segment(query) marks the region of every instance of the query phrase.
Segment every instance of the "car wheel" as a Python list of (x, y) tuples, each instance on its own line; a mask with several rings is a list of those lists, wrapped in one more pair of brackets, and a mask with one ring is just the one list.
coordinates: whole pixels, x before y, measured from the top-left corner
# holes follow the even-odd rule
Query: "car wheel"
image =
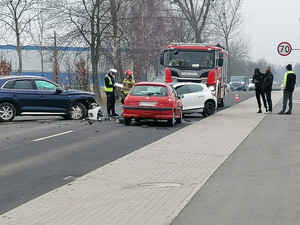
[(167, 120), (168, 126), (173, 127), (176, 121), (175, 118), (175, 114), (173, 111), (172, 119), (169, 119), (168, 122)]
[(177, 119), (176, 120), (177, 123), (182, 123), (183, 113), (181, 108), (180, 117)]
[(74, 104), (71, 108), (69, 116), (69, 119), (75, 120), (79, 120), (83, 119), (87, 117), (87, 110), (85, 106), (82, 103), (78, 102)]
[(206, 117), (213, 115), (215, 111), (215, 107), (213, 103), (211, 102), (206, 102), (202, 113), (203, 116)]
[(130, 125), (131, 123), (131, 118), (124, 118), (124, 124), (126, 125)]
[(10, 103), (1, 103), (0, 106), (0, 121), (5, 122), (9, 122), (13, 120), (15, 118), (16, 114), (16, 110), (14, 106)]

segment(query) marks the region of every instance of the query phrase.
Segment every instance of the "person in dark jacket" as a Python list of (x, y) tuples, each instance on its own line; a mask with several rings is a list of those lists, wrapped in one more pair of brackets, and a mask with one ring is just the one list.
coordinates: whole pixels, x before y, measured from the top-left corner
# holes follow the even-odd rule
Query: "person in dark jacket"
[(259, 68), (256, 68), (254, 72), (254, 73), (252, 81), (255, 85), (255, 90), (258, 106), (259, 109), (257, 113), (262, 113), (261, 106), (261, 98), (262, 98), (264, 106), (267, 112), (267, 105), (264, 92), (263, 91), (263, 83), (265, 75), (262, 73), (261, 73)]
[(271, 69), (269, 65), (265, 70), (265, 77), (263, 83), (263, 90), (265, 94), (267, 102), (268, 108), (265, 114), (271, 114), (272, 112), (272, 100), (271, 96), (273, 81), (274, 77), (271, 71)]
[(109, 73), (104, 77), (104, 87), (107, 98), (107, 112), (108, 116), (118, 116), (115, 111), (115, 90), (116, 86), (115, 81), (115, 75), (117, 72), (117, 70), (115, 69), (110, 69)]
[[(282, 115), (283, 114), (292, 114), (293, 102), (293, 92), (295, 87), (296, 81), (296, 75), (292, 70), (292, 66), (293, 65), (289, 64), (286, 66), (287, 72), (284, 77), (283, 92), (283, 105), (282, 109), (278, 114)], [(289, 101), (289, 109), (286, 113), (287, 101)]]

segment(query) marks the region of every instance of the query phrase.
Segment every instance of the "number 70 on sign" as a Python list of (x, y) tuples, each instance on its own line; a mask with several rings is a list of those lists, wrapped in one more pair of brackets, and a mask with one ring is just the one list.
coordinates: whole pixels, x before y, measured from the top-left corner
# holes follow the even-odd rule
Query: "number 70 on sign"
[(300, 49), (292, 49), (292, 47), (290, 43), (286, 42), (282, 42), (278, 45), (277, 49), (278, 53), (282, 56), (288, 56), (292, 51), (293, 50), (300, 50)]

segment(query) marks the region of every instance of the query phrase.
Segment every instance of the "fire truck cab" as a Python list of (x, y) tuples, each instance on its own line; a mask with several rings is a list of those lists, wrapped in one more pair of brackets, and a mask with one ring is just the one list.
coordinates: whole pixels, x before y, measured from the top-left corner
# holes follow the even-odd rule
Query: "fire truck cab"
[(217, 96), (219, 107), (223, 107), (227, 90), (227, 71), (228, 53), (219, 45), (211, 45), (203, 43), (172, 43), (160, 53), (160, 65), (164, 66), (165, 70), (165, 78), (166, 82), (192, 82), (205, 83), (215, 96)]

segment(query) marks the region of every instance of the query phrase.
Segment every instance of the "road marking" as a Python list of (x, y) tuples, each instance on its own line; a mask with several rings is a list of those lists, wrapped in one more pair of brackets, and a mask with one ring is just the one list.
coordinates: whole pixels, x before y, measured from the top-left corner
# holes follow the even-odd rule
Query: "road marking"
[(51, 138), (59, 136), (70, 133), (74, 132), (75, 131), (72, 130), (68, 131), (60, 133), (54, 135), (48, 136), (41, 138), (33, 140), (32, 142), (36, 142)]

